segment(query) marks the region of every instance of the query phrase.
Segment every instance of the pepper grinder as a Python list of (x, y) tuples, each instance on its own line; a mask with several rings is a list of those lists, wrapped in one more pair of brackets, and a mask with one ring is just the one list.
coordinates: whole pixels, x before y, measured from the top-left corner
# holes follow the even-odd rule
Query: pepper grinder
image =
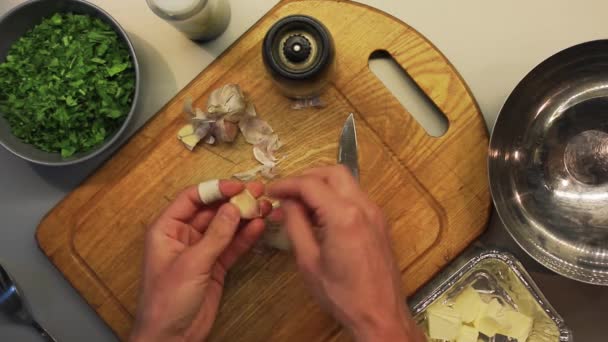
[(281, 19), (271, 27), (264, 39), (262, 49), (263, 59), (267, 70), (282, 93), (290, 98), (301, 99), (312, 98), (320, 95), (333, 76), (335, 68), (335, 50), (332, 37), (328, 29), (320, 22), (312, 17), (301, 15), (293, 15)]

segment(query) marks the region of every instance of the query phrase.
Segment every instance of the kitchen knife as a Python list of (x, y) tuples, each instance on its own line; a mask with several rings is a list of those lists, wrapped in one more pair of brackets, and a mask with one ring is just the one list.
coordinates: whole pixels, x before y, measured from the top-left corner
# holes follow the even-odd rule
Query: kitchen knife
[(338, 163), (347, 167), (355, 179), (359, 181), (358, 149), (355, 123), (354, 118), (354, 114), (351, 112), (343, 126), (339, 141)]

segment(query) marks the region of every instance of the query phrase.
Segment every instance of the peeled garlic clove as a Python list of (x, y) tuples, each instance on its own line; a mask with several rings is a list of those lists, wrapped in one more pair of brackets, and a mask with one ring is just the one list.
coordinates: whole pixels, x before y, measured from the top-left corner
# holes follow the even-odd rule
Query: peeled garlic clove
[(235, 196), (230, 199), (230, 202), (238, 208), (243, 219), (251, 219), (255, 218), (260, 217), (260, 207), (258, 201), (247, 189)]
[(193, 124), (187, 124), (181, 128), (178, 132), (178, 139), (186, 146), (184, 147), (188, 148), (191, 152), (201, 139), (202, 138), (195, 134), (195, 130)]
[(193, 150), (200, 141), (202, 139), (198, 137), (199, 136), (192, 134), (194, 135), (190, 135), (180, 138), (180, 140), (184, 145), (187, 148), (191, 151), (193, 151)]
[(185, 124), (178, 132), (178, 139), (180, 139), (186, 136), (194, 134), (194, 128), (192, 124)]

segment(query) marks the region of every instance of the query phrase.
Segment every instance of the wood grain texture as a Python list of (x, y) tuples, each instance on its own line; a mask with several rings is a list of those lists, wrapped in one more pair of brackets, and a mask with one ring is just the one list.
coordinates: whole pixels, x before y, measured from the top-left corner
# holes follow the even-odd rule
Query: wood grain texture
[[(466, 85), (445, 57), (419, 33), (399, 20), (372, 8), (346, 1), (301, 0), (281, 2), (172, 100), (110, 160), (50, 212), (38, 227), (37, 238), (43, 251), (122, 340), (127, 339), (135, 313), (143, 250), (143, 237), (146, 227), (183, 187), (211, 178), (224, 178), (257, 165), (249, 147), (241, 137), (232, 145), (198, 147), (193, 153), (188, 151), (176, 140), (176, 132), (184, 123), (182, 109), (184, 98), (191, 97), (202, 108), (211, 90), (227, 83), (238, 83), (257, 107), (259, 115), (270, 123), (285, 143), (281, 152), (286, 158), (282, 165), (282, 176), (294, 175), (305, 168), (335, 163), (339, 132), (348, 112), (355, 112), (359, 139), (362, 186), (383, 209), (391, 222), (394, 249), (402, 274), (404, 291), (409, 295), (427, 281), (483, 231), (489, 216), (490, 201), (486, 173), (487, 132), (480, 112)], [(334, 320), (323, 313), (307, 292), (297, 274), (291, 256), (279, 253), (249, 254), (229, 274), (223, 303), (210, 341), (316, 341), (348, 339)], [(323, 97), (328, 104), (326, 108), (297, 111), (290, 110), (290, 101), (278, 94), (263, 67), (260, 50), (262, 38), (271, 25), (279, 19), (290, 14), (306, 14), (317, 18), (327, 26), (334, 36), (337, 54), (337, 75)], [(449, 129), (440, 139), (429, 136), (368, 68), (368, 57), (376, 50), (387, 50), (449, 119)]]

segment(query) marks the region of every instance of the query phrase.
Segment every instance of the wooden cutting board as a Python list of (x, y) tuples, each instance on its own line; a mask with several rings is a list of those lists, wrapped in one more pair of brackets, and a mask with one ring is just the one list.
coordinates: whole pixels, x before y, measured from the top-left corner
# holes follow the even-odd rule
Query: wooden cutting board
[[(347, 1), (282, 1), (174, 98), (109, 161), (53, 209), (43, 220), (38, 229), (37, 238), (43, 251), (122, 340), (127, 339), (135, 314), (142, 259), (144, 233), (147, 226), (183, 187), (213, 178), (223, 178), (257, 165), (251, 151), (241, 136), (233, 145), (201, 146), (193, 152), (186, 150), (176, 138), (177, 131), (184, 124), (183, 103), (186, 97), (195, 98), (195, 104), (203, 108), (211, 91), (227, 83), (238, 83), (255, 104), (259, 114), (271, 124), (285, 144), (280, 153), (286, 157), (282, 164), (283, 176), (295, 174), (306, 168), (335, 163), (339, 133), (349, 111), (356, 113), (359, 143), (362, 186), (383, 209), (391, 222), (394, 248), (402, 274), (404, 291), (409, 295), (427, 281), (483, 231), (489, 217), (490, 201), (486, 173), (487, 131), (480, 111), (466, 85), (448, 60), (423, 36), (399, 20), (372, 8)], [(298, 276), (291, 256), (279, 253), (252, 254), (244, 258), (230, 273), (222, 307), (211, 337), (213, 341), (316, 341), (348, 339), (335, 321), (323, 313), (307, 292)], [(324, 109), (292, 110), (290, 101), (278, 94), (262, 65), (261, 42), (269, 27), (279, 19), (290, 14), (309, 14), (325, 24), (334, 36), (337, 54), (337, 76), (323, 97), (328, 105)], [(386, 49), (449, 119), (449, 130), (440, 138), (430, 137), (367, 67), (370, 53)]]

